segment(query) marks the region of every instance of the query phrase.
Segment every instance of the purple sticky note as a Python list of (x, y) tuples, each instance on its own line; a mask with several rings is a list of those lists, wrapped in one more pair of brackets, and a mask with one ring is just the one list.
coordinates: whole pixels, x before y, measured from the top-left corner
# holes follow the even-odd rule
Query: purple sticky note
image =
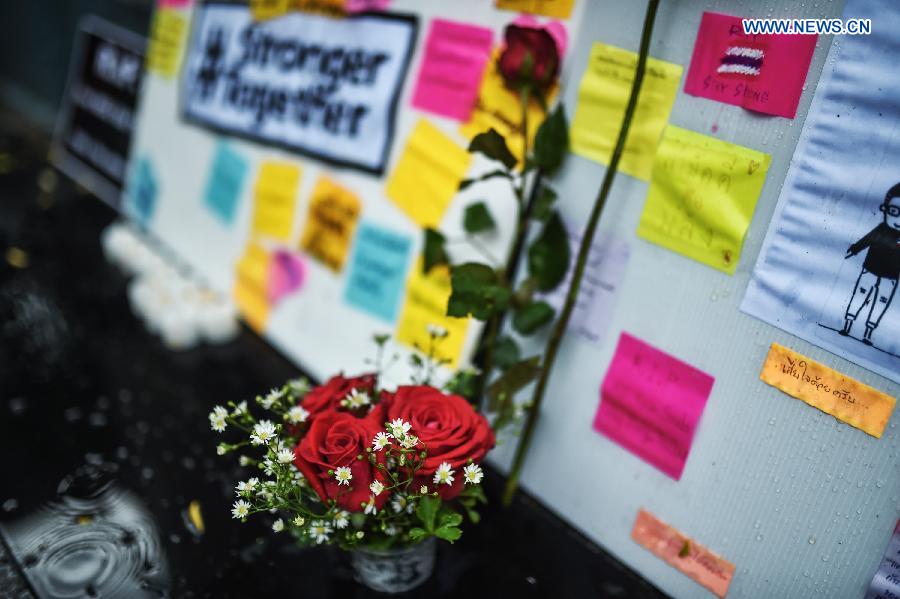
[(270, 303), (276, 304), (285, 296), (298, 290), (302, 287), (306, 273), (306, 267), (301, 257), (296, 254), (283, 250), (277, 250), (273, 253), (270, 265), (267, 292)]
[(619, 340), (614, 357), (601, 387), (601, 402), (593, 423), (594, 429), (676, 480), (680, 479), (689, 453), (697, 424), (701, 416), (714, 382), (713, 377), (679, 360), (628, 334), (623, 332)]
[(461, 121), (467, 121), (475, 105), (484, 70), (491, 53), (493, 38), (492, 29), (437, 18), (432, 20), (412, 102), (414, 107)]

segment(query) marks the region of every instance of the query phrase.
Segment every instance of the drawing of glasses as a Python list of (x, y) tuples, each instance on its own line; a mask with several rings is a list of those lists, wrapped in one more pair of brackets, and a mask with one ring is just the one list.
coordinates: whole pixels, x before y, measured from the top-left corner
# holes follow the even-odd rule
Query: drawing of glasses
[(881, 205), (880, 208), (881, 211), (884, 212), (890, 216), (895, 217), (900, 216), (900, 206), (892, 204), (888, 205)]

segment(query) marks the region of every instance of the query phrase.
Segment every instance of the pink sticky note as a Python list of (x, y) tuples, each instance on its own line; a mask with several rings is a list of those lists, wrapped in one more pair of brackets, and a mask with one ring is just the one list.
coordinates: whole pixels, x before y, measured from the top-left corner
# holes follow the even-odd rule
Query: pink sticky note
[(344, 8), (347, 13), (357, 13), (371, 11), (381, 11), (385, 10), (389, 7), (391, 0), (345, 0)]
[(593, 428), (676, 480), (680, 479), (690, 450), (697, 423), (702, 413), (714, 382), (713, 377), (624, 332), (620, 336), (614, 357), (601, 387), (601, 402), (594, 419)]
[(159, 7), (174, 8), (183, 8), (191, 5), (194, 0), (158, 0), (157, 4)]
[(786, 34), (744, 35), (741, 18), (718, 13), (704, 12), (699, 28), (685, 85), (685, 93), (711, 99), (763, 113), (791, 118), (795, 116), (817, 39), (816, 35), (790, 35)]
[(272, 304), (278, 303), (285, 296), (300, 289), (304, 281), (306, 273), (306, 267), (300, 256), (284, 250), (277, 250), (273, 254), (270, 264), (267, 293), (269, 300)]
[(412, 102), (414, 107), (461, 121), (467, 121), (475, 105), (484, 70), (491, 53), (493, 38), (492, 29), (437, 18), (432, 20)]

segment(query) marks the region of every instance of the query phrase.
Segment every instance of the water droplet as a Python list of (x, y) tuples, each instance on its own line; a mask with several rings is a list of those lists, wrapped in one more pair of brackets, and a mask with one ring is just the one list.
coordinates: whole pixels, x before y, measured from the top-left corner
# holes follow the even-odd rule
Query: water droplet
[(755, 538), (756, 538), (757, 541), (762, 541), (764, 537), (763, 536), (762, 534), (757, 534)]
[(816, 543), (817, 539), (815, 535), (811, 535), (808, 539), (808, 544), (813, 545)]
[(760, 529), (761, 525), (761, 520), (757, 520), (754, 524), (754, 528), (756, 529)]
[(875, 485), (877, 488), (883, 488), (885, 483), (884, 480), (879, 480), (876, 480)]
[(774, 426), (776, 424), (776, 420), (775, 418), (771, 418), (768, 422), (768, 423), (770, 426)]

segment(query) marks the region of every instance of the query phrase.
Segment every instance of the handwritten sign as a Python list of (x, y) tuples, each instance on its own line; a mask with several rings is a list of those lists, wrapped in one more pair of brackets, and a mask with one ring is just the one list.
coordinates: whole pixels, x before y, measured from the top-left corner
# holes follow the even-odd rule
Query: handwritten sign
[(760, 374), (760, 379), (772, 386), (877, 438), (882, 436), (896, 402), (894, 398), (778, 344), (773, 343)]
[(459, 183), (464, 177), (471, 163), (471, 155), (435, 126), (424, 119), (420, 119), (408, 139), (403, 152), (386, 186), (386, 194), (418, 225), (425, 227), (438, 227), (447, 207), (458, 191)]
[(639, 509), (631, 534), (633, 540), (664, 561), (707, 589), (720, 598), (724, 598), (727, 594), (732, 579), (736, 570), (735, 565), (721, 557), (643, 509)]
[(900, 595), (900, 519), (895, 526), (892, 537), (886, 550), (882, 562), (871, 583), (865, 599), (897, 599)]
[(300, 168), (290, 163), (264, 162), (261, 166), (254, 190), (255, 204), (252, 225), (253, 234), (263, 235), (282, 241), (288, 241), (291, 235), (296, 197), (301, 175)]
[(344, 298), (349, 305), (386, 322), (394, 323), (406, 273), (411, 240), (408, 236), (383, 228), (372, 223), (362, 222), (359, 227), (350, 267)]
[(790, 35), (786, 34), (754, 35), (743, 34), (742, 18), (718, 13), (704, 12), (698, 32), (685, 86), (686, 93), (772, 115), (794, 118), (817, 41), (817, 35)]
[(188, 26), (186, 17), (177, 10), (169, 7), (159, 7), (154, 13), (150, 30), (150, 38), (147, 50), (146, 70), (166, 78), (173, 78), (178, 71)]
[(149, 158), (145, 156), (138, 159), (132, 167), (132, 174), (127, 183), (126, 193), (127, 195), (125, 213), (145, 226), (151, 220), (156, 206), (159, 190), (155, 170)]
[(771, 159), (769, 155), (670, 125), (665, 130), (654, 167), (649, 191), (637, 232), (640, 237), (729, 274), (735, 273), (746, 231), (749, 226)]
[(500, 9), (526, 13), (537, 14), (562, 19), (569, 19), (574, 5), (574, 0), (495, 0), (496, 7)]
[(248, 168), (246, 159), (224, 142), (219, 142), (216, 148), (205, 189), (204, 202), (208, 209), (225, 224), (230, 225), (234, 220), (238, 203), (243, 187), (244, 181)]
[(628, 334), (622, 332), (612, 361), (601, 388), (601, 402), (593, 423), (594, 429), (676, 480), (680, 479), (690, 451), (696, 428), (714, 383), (713, 377), (679, 360)]
[[(616, 142), (637, 66), (638, 54), (601, 43), (594, 43), (579, 89), (578, 103), (572, 124), (570, 137), (572, 152), (607, 165)], [(619, 166), (620, 171), (645, 181), (650, 179), (654, 160), (661, 135), (669, 117), (683, 70), (681, 66), (650, 57), (648, 61), (634, 117)]]
[(326, 177), (320, 177), (312, 193), (308, 216), (301, 239), (301, 249), (335, 272), (340, 272), (343, 268), (356, 227), (361, 208), (361, 202), (355, 194)]
[(451, 291), (450, 271), (445, 267), (434, 268), (426, 275), (422, 273), (422, 263), (421, 258), (411, 271), (407, 284), (405, 303), (399, 318), (395, 337), (398, 342), (427, 353), (431, 340), (428, 330), (429, 324), (446, 330), (447, 334), (436, 347), (435, 356), (444, 361), (449, 368), (456, 369), (461, 351), (466, 338), (469, 324), (469, 318), (456, 318), (446, 316), (446, 310)]
[(279, 18), (255, 22), (246, 4), (199, 4), (194, 12), (194, 25), (183, 72), (182, 104), (186, 120), (226, 132), (277, 145), (340, 165), (350, 166), (378, 174), (383, 171), (392, 137), (396, 101), (404, 79), (418, 23), (411, 17), (378, 13), (358, 15), (338, 19), (318, 14), (292, 11)]
[(301, 289), (306, 277), (306, 267), (300, 256), (285, 250), (279, 249), (272, 252), (267, 283), (267, 294), (269, 302), (274, 305), (278, 303), (285, 297)]
[(461, 121), (467, 121), (474, 108), (486, 63), (491, 54), (493, 31), (488, 28), (436, 18), (431, 24), (412, 102), (414, 107)]
[(264, 331), (269, 318), (271, 307), (268, 282), (271, 268), (272, 258), (271, 252), (257, 242), (251, 241), (247, 246), (243, 255), (236, 266), (235, 279), (233, 290), (233, 298), (245, 321), (252, 328), (259, 333)]

